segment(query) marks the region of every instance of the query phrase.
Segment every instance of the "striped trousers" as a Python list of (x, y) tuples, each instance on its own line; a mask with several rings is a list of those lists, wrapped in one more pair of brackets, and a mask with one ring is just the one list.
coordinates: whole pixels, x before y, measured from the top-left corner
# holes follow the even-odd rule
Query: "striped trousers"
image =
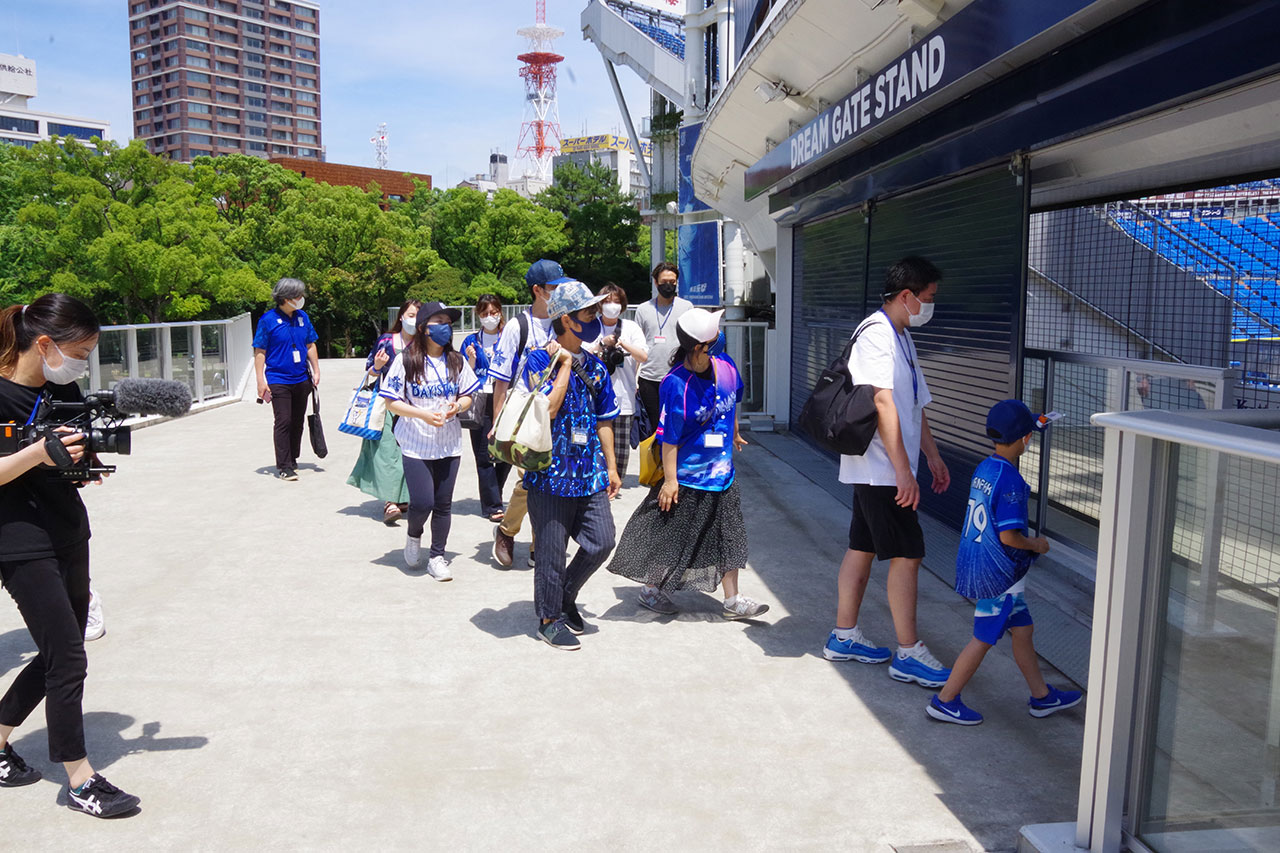
[[(615, 544), (616, 534), (609, 500), (605, 489), (585, 497), (562, 497), (538, 490), (529, 490), (527, 494), (528, 511), (537, 545), (537, 558), (534, 573), (536, 613), (540, 619), (558, 619), (567, 603), (574, 603), (585, 582), (605, 563)], [(580, 546), (572, 561), (566, 562), (568, 542), (571, 538)]]

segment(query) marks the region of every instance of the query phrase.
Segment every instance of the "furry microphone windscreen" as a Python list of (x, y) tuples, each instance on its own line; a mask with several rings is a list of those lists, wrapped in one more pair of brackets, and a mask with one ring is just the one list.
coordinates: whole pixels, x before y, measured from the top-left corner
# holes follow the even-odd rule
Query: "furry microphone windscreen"
[(172, 417), (179, 417), (186, 414), (192, 406), (192, 397), (190, 389), (185, 383), (175, 381), (156, 379), (135, 379), (131, 378), (119, 381), (113, 390), (116, 408), (123, 412), (146, 415), (162, 415)]

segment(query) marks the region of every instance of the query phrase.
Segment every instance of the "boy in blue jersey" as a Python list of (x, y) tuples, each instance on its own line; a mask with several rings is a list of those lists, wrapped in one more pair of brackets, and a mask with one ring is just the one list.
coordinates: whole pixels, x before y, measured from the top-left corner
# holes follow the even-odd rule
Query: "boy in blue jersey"
[(1028, 537), (1028, 489), (1015, 464), (1027, 448), (1033, 431), (1042, 430), (1048, 423), (1046, 416), (1035, 417), (1020, 400), (1003, 400), (989, 410), (986, 433), (995, 442), (995, 452), (978, 466), (972, 479), (968, 507), (957, 559), (956, 592), (975, 600), (974, 636), (955, 662), (948, 680), (926, 709), (930, 717), (946, 722), (970, 726), (982, 723), (983, 716), (964, 705), (959, 695), (986, 655), (1007, 630), (1012, 636), (1014, 657), (1030, 689), (1029, 714), (1042, 718), (1080, 703), (1082, 696), (1078, 691), (1062, 691), (1044, 683), (1032, 639), (1033, 623), (1024, 599), (1025, 577), (1034, 559), (1050, 550), (1045, 537)]

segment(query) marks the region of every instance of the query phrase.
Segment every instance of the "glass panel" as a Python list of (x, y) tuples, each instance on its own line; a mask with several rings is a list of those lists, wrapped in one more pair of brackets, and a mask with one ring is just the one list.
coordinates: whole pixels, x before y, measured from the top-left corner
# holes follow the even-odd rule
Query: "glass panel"
[[(1038, 358), (1025, 358), (1023, 373), (1023, 400), (1034, 414), (1046, 411), (1046, 360)], [(1031, 499), (1028, 506), (1029, 516), (1034, 526), (1038, 518), (1039, 492), (1039, 474), (1043, 433), (1035, 432), (1031, 442), (1019, 463), (1019, 470), (1031, 489)]]
[(229, 389), (228, 368), (225, 343), (225, 327), (221, 325), (207, 325), (201, 327), (202, 347), (203, 393), (205, 398), (226, 395)]
[(1047, 497), (1046, 530), (1094, 551), (1097, 546), (1098, 522), (1102, 492), (1102, 470), (1104, 430), (1091, 424), (1090, 417), (1095, 413), (1121, 410), (1123, 371), (1117, 368), (1056, 362), (1053, 379), (1053, 397), (1048, 405), (1065, 416), (1053, 424), (1049, 441), (1050, 472)]
[(138, 377), (143, 378), (162, 378), (161, 341), (161, 329), (139, 329), (136, 333), (138, 356)]
[(192, 327), (186, 326), (172, 326), (171, 331), (171, 347), (173, 374), (173, 380), (186, 383), (192, 391), (193, 396), (197, 396), (194, 372), (194, 353), (192, 347)]
[(1277, 489), (1280, 467), (1185, 447), (1170, 447), (1168, 500), (1153, 549), (1162, 582), (1156, 630), (1152, 685), (1142, 762), (1145, 771), (1137, 797), (1136, 831), (1141, 840), (1156, 851), (1280, 849), (1280, 809), (1277, 805), (1277, 782), (1280, 778), (1280, 666), (1276, 592), (1280, 577), (1280, 537), (1277, 533)]
[(104, 389), (110, 389), (120, 380), (128, 377), (126, 330), (107, 330), (100, 333), (98, 349), (101, 383)]

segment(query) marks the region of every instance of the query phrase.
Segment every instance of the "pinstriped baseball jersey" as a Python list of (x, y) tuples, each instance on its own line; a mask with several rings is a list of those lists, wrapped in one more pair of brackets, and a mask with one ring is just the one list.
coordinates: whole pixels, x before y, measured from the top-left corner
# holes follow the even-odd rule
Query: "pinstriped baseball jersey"
[[(482, 384), (464, 358), (462, 368), (455, 380), (449, 378), (446, 357), (426, 357), (423, 375), (420, 382), (410, 383), (405, 381), (404, 351), (396, 356), (380, 386), (380, 395), (389, 400), (399, 400), (415, 407), (430, 410), (444, 410), (448, 403), (460, 397), (472, 395)], [(416, 459), (437, 459), (461, 455), (461, 427), (456, 418), (450, 418), (440, 427), (435, 427), (420, 418), (399, 417), (394, 432), (404, 456)]]

